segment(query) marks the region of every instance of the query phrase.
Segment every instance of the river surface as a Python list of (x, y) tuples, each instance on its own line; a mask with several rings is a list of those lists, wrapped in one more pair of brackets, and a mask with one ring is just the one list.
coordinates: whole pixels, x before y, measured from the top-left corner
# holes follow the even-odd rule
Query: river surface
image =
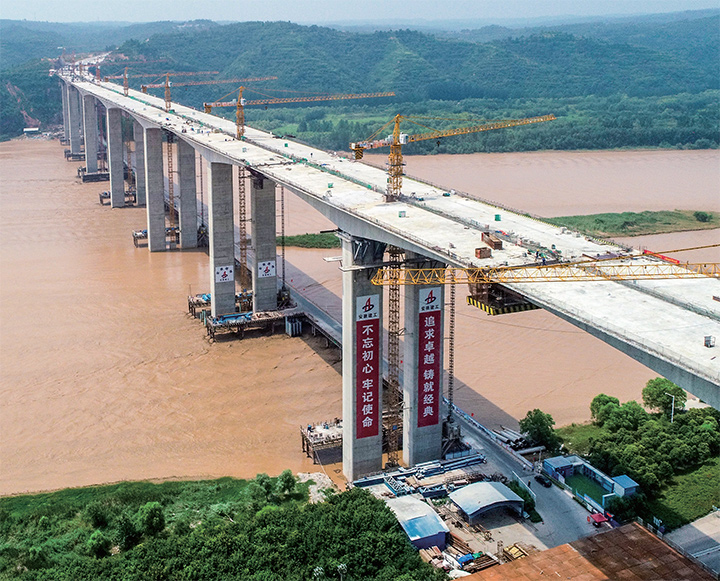
[[(208, 260), (201, 251), (156, 253), (132, 246), (130, 231), (144, 227), (145, 209), (99, 206), (97, 194), (106, 184), (80, 184), (75, 178), (77, 164), (65, 162), (58, 141), (18, 140), (0, 144), (0, 324), (0, 494), (146, 478), (253, 477), (257, 472), (279, 473), (282, 469), (309, 470), (313, 467), (300, 451), (299, 425), (341, 415), (340, 353), (318, 340), (259, 335), (243, 340), (207, 344), (202, 327), (186, 315), (186, 294), (207, 290)], [(600, 391), (626, 400), (639, 398), (642, 387), (655, 374), (618, 351), (542, 310), (492, 318), (467, 305), (459, 292), (456, 350), (456, 403), (488, 425), (513, 425), (535, 406), (552, 414), (558, 425), (589, 419), (589, 401)], [(617, 188), (632, 178), (630, 193), (608, 202), (607, 211), (671, 208), (718, 209), (718, 152), (553, 153), (409, 158), (408, 172), (429, 177), (432, 181), (547, 215), (595, 212), (612, 185), (614, 171)], [(287, 249), (288, 278), (338, 317), (342, 283), (337, 263), (322, 260), (340, 251)], [(326, 219), (289, 193), (286, 197), (287, 234), (313, 232), (333, 227)], [(635, 242), (660, 250), (719, 242), (718, 230), (665, 235)], [(558, 182), (552, 212), (543, 212), (532, 195), (510, 194), (531, 187), (548, 188), (554, 178)], [(487, 191), (490, 178), (507, 189)], [(572, 195), (566, 191), (568, 183), (580, 184)], [(680, 181), (685, 193), (677, 198)], [(667, 179), (655, 180), (661, 170)]]

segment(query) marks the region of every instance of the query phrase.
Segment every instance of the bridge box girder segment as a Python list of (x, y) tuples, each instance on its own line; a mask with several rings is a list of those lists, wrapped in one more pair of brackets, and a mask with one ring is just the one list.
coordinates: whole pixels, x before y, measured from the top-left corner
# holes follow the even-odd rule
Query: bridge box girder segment
[(350, 482), (366, 474), (379, 471), (382, 467), (382, 372), (383, 350), (382, 330), (383, 302), (382, 289), (372, 284), (371, 279), (376, 270), (368, 265), (380, 263), (386, 245), (373, 241), (342, 235), (342, 276), (343, 284), (342, 311), (343, 357), (342, 362), (343, 400), (343, 473)]

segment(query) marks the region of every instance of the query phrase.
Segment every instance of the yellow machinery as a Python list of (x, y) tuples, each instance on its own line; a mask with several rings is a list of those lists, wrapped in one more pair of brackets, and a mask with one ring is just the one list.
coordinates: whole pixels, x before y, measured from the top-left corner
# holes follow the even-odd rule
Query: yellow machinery
[[(365, 150), (390, 146), (389, 165), (389, 177), (386, 198), (388, 202), (397, 201), (401, 195), (402, 187), (403, 164), (402, 157), (402, 145), (413, 142), (481, 132), (492, 130), (539, 123), (556, 119), (554, 115), (550, 115), (514, 120), (498, 120), (470, 126), (444, 130), (436, 130), (417, 122), (416, 120), (430, 121), (431, 120), (452, 121), (456, 120), (433, 117), (424, 117), (396, 115), (393, 119), (384, 125), (365, 141), (350, 144), (350, 148), (354, 153), (356, 159), (362, 159)], [(429, 131), (411, 135), (400, 132), (400, 125), (404, 120), (422, 127)], [(394, 133), (383, 139), (374, 139), (392, 124)]]
[(274, 97), (266, 95), (264, 99), (248, 100), (243, 97), (243, 92), (248, 88), (243, 86), (237, 89), (238, 93), (237, 99), (230, 101), (225, 101), (219, 100), (215, 102), (208, 102), (204, 103), (204, 108), (206, 113), (211, 113), (213, 107), (236, 107), (236, 116), (237, 138), (241, 140), (244, 135), (245, 124), (244, 117), (244, 107), (256, 105), (286, 104), (304, 102), (313, 102), (332, 101), (350, 99), (377, 98), (395, 96), (394, 92), (350, 94), (313, 95), (302, 97)]

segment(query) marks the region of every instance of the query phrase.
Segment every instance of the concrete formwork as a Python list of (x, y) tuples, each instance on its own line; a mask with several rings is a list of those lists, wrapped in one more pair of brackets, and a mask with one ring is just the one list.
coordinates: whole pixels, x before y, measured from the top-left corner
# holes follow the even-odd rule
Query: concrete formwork
[(70, 149), (72, 154), (81, 154), (81, 124), (82, 124), (80, 108), (80, 96), (78, 90), (74, 87), (68, 85), (68, 117), (69, 133)]
[(163, 156), (162, 145), (162, 133), (160, 128), (144, 128), (145, 178), (148, 239), (148, 247), (151, 252), (166, 250), (165, 213)]
[(370, 280), (376, 269), (363, 267), (379, 262), (385, 245), (372, 241), (345, 236), (342, 241), (343, 299), (342, 330), (343, 380), (343, 471), (346, 478), (351, 481), (382, 468), (382, 364), (383, 358), (382, 289), (372, 284)]
[(403, 288), (405, 292), (404, 311), (405, 316), (403, 384), (404, 403), (403, 416), (403, 461), (410, 467), (423, 462), (440, 459), (442, 451), (442, 418), (440, 412), (440, 403), (442, 398), (444, 345), (444, 287), (440, 285), (408, 285)]
[(180, 138), (177, 142), (178, 170), (178, 179), (180, 191), (179, 217), (180, 243), (180, 248), (197, 248), (197, 233), (198, 227), (196, 185), (195, 150), (185, 141)]
[(98, 171), (98, 123), (96, 101), (92, 95), (84, 95), (82, 103), (83, 105), (83, 121), (85, 148), (86, 170), (89, 173), (94, 173)]
[(107, 123), (108, 160), (110, 179), (111, 207), (123, 207), (125, 204), (125, 188), (124, 179), (122, 127), (122, 110), (117, 108), (108, 108), (106, 113)]
[(257, 312), (277, 309), (276, 240), (276, 212), (275, 183), (255, 173), (251, 178), (251, 236), (254, 253), (254, 264), (251, 265), (253, 290), (253, 310)]
[(211, 315), (216, 316), (235, 312), (234, 237), (232, 164), (209, 162), (208, 167), (208, 209), (209, 241), (211, 304)]
[(138, 122), (134, 120), (133, 125), (133, 137), (135, 145), (135, 163), (136, 185), (136, 205), (146, 205), (146, 190), (145, 167), (145, 155), (144, 132), (142, 125)]

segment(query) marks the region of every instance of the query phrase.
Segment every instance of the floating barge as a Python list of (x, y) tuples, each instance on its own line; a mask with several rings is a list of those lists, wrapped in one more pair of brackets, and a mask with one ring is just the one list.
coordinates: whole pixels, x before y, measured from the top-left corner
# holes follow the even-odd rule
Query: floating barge
[(246, 312), (232, 313), (215, 317), (209, 316), (205, 316), (205, 323), (207, 334), (210, 340), (215, 340), (215, 335), (219, 332), (230, 332), (238, 334), (243, 337), (245, 331), (249, 329), (266, 328), (270, 327), (273, 334), (275, 331), (275, 325), (278, 323), (284, 324), (287, 330), (289, 319), (293, 319), (302, 313), (296, 307), (276, 311), (258, 312), (254, 313), (250, 312)]

